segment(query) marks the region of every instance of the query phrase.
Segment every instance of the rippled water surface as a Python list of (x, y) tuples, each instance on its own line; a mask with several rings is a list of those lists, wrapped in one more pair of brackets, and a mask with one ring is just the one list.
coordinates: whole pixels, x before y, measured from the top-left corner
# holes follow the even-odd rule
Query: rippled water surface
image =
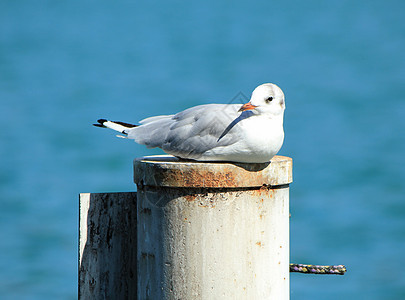
[(405, 137), (405, 23), (403, 19), (405, 2), (397, 0), (375, 1), (286, 1), (282, 2), (256, 1), (155, 2), (141, 1), (1, 1), (0, 6), (0, 216), (0, 294), (2, 299), (73, 299), (77, 297), (78, 192), (129, 191), (135, 189), (132, 180), (132, 158), (150, 154), (161, 154), (160, 150), (150, 150), (91, 126), (97, 118), (104, 117), (131, 122), (156, 114), (169, 114), (201, 103), (229, 103), (240, 91), (248, 96), (257, 84), (274, 81), (286, 93), (285, 142), (280, 154), (294, 158), (294, 182), (291, 186), (291, 261), (298, 263), (327, 264), (346, 264), (349, 271), (344, 277), (291, 274), (291, 299), (405, 299), (405, 276), (401, 268), (405, 263)]

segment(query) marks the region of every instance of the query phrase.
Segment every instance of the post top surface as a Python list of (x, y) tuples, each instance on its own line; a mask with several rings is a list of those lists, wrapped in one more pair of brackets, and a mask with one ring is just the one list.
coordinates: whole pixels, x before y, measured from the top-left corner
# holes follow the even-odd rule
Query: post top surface
[(265, 185), (275, 186), (288, 184), (292, 182), (292, 159), (284, 156), (274, 156), (269, 163), (246, 163), (224, 162), (206, 162), (183, 160), (170, 155), (157, 155), (138, 158), (134, 160), (134, 182), (139, 185), (170, 187), (189, 187), (224, 188), (255, 187)]

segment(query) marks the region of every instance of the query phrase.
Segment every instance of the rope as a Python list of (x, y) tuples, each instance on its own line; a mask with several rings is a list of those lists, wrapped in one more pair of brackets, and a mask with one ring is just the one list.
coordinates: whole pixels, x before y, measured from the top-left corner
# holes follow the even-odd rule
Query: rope
[(296, 272), (308, 274), (326, 274), (343, 275), (347, 271), (345, 266), (344, 265), (322, 266), (318, 265), (296, 264), (290, 264), (290, 272)]

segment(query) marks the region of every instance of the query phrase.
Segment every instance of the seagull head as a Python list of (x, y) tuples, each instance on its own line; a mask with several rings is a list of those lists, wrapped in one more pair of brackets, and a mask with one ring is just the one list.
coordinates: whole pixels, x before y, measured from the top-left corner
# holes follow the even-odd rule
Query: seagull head
[(242, 106), (239, 111), (246, 111), (250, 110), (255, 114), (259, 115), (263, 114), (276, 116), (284, 113), (285, 107), (284, 93), (282, 91), (277, 85), (270, 83), (265, 83), (255, 88), (252, 94), (250, 101)]

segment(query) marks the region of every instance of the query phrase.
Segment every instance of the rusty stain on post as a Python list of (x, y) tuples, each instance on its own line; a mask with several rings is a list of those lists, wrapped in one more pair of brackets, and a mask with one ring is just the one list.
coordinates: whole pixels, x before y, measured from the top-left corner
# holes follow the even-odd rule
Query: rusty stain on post
[(281, 156), (274, 156), (270, 163), (264, 163), (258, 164), (210, 162), (185, 161), (171, 156), (164, 155), (145, 157), (134, 160), (134, 182), (150, 186), (173, 187), (180, 187), (184, 188), (191, 187), (217, 188), (221, 187), (226, 188), (255, 187), (265, 185), (275, 186), (292, 183), (292, 158)]

